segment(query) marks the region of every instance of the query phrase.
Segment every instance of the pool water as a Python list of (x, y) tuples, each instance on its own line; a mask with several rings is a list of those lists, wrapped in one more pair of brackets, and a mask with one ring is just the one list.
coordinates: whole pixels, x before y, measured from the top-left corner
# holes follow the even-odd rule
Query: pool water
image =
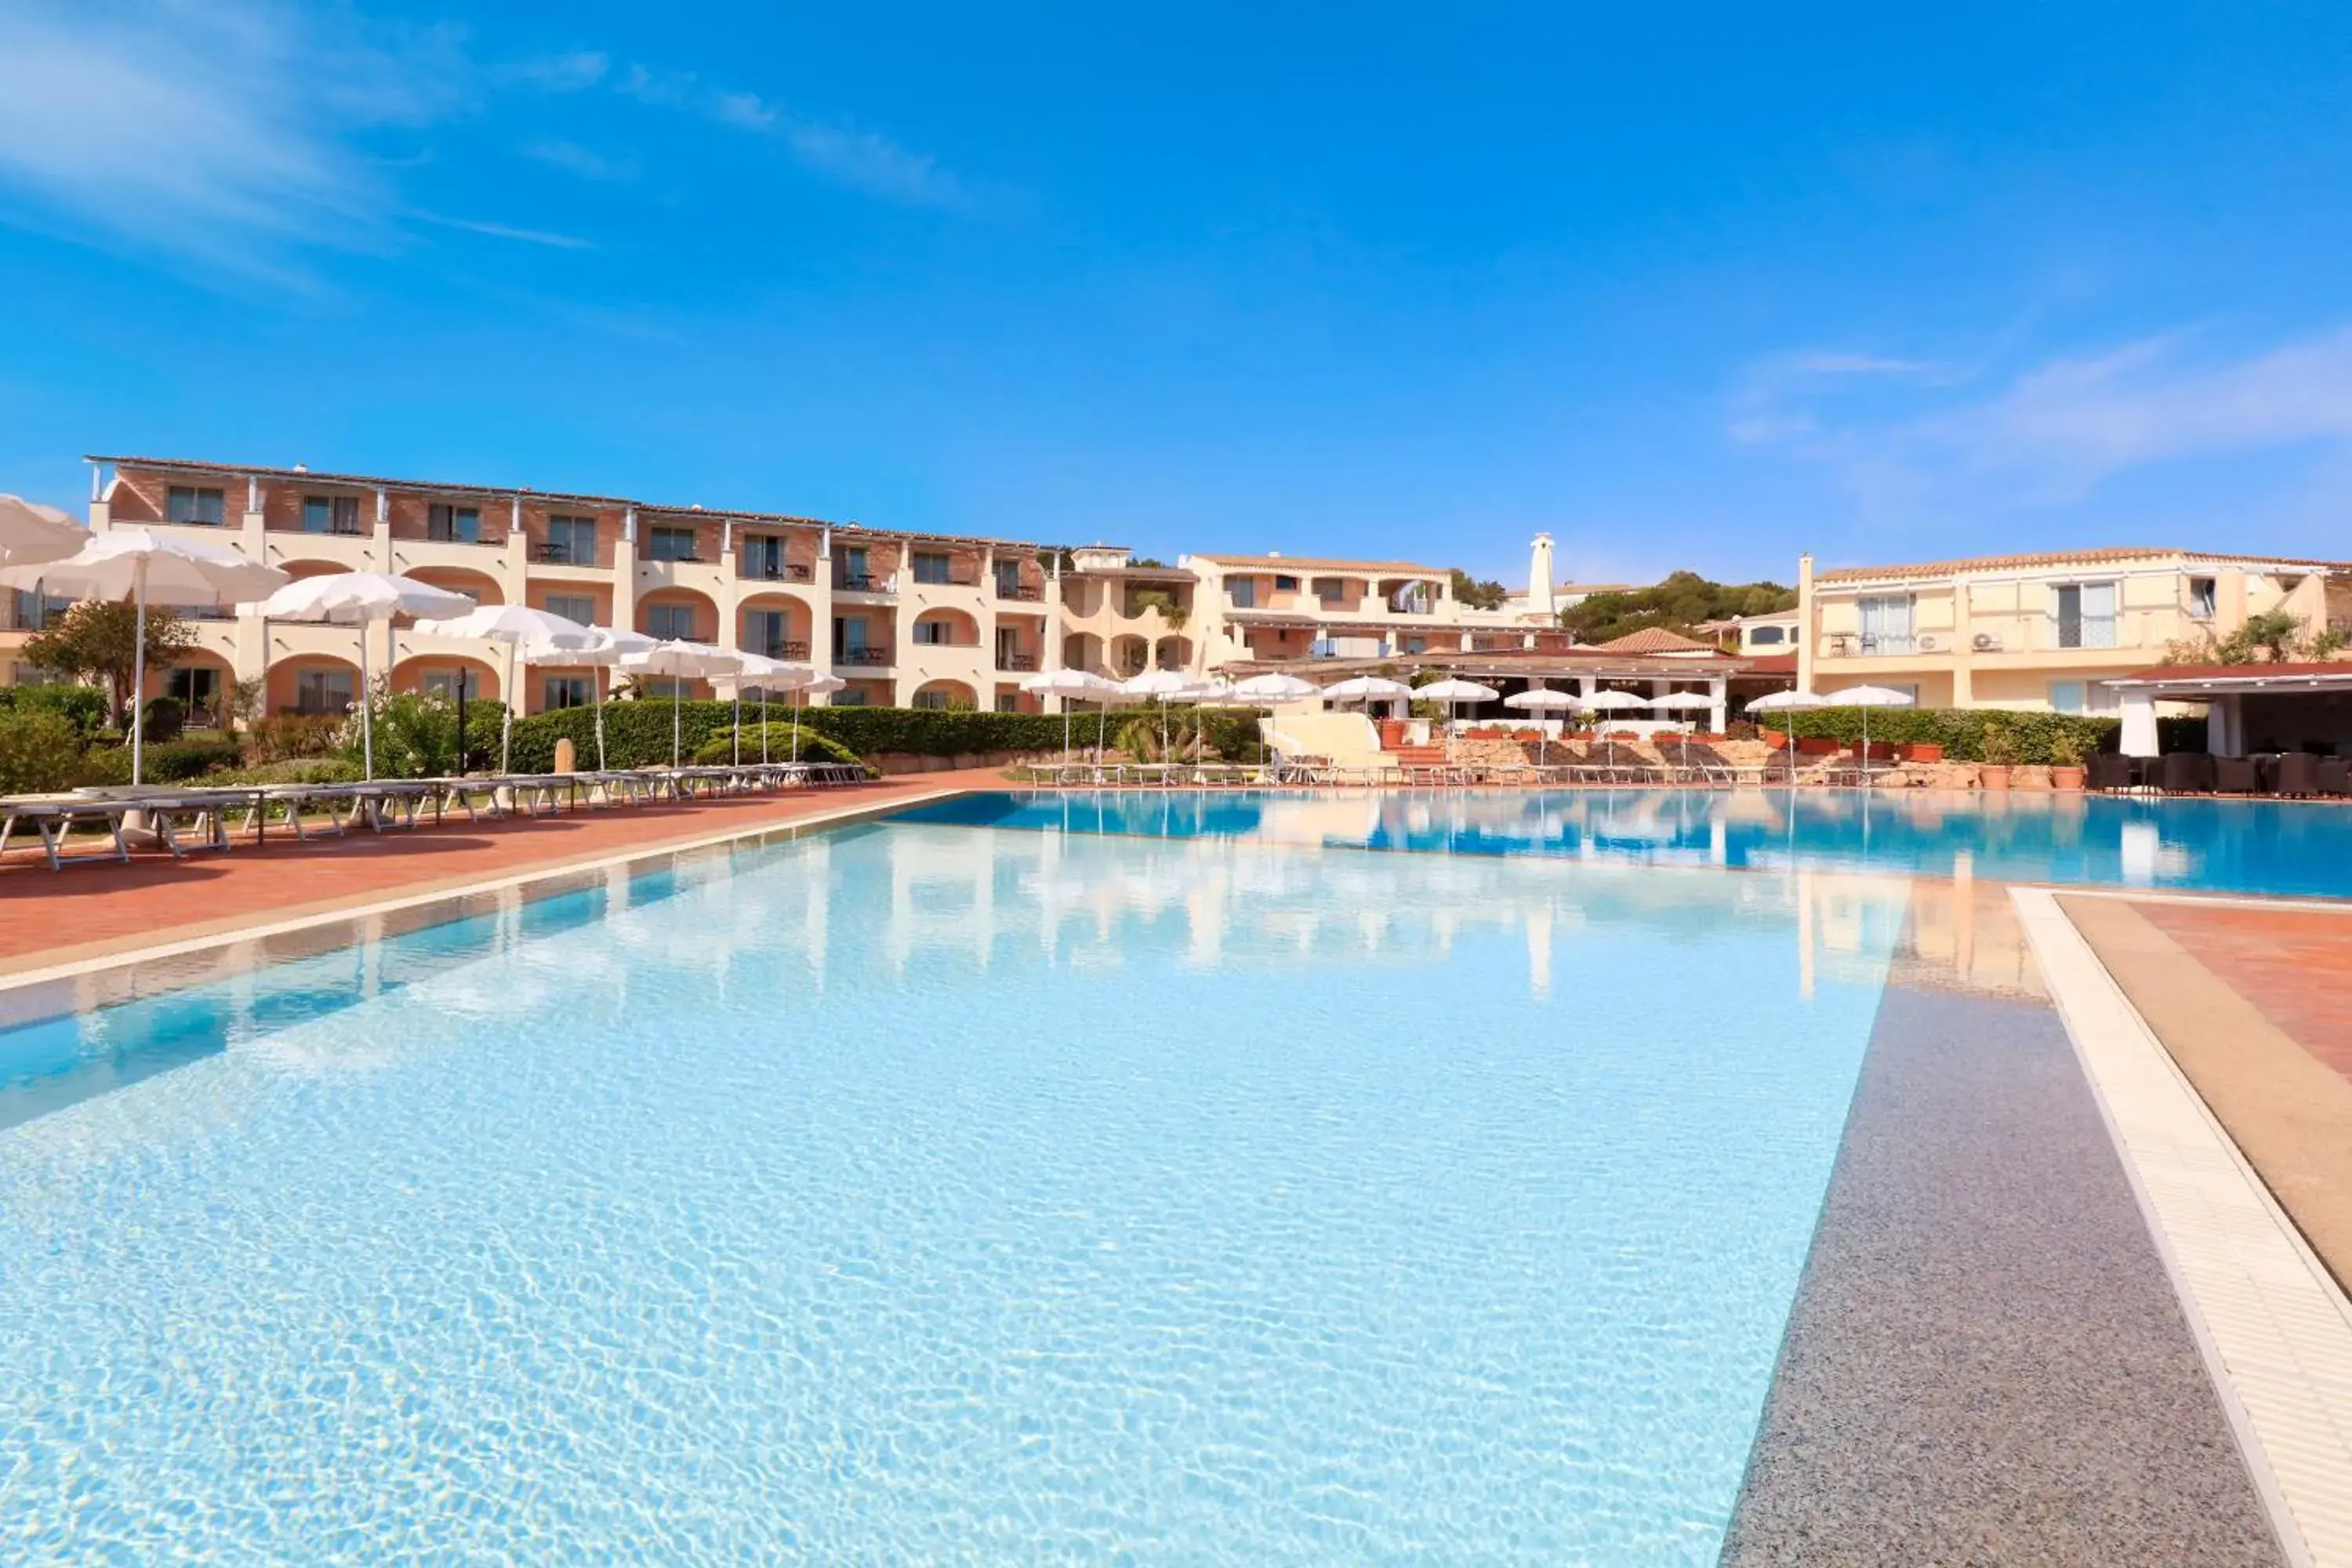
[(974, 794), (918, 809), (915, 818), (931, 822), (1172, 837), (1242, 836), (1356, 847), (1776, 869), (1796, 866), (1944, 878), (1960, 870), (2000, 880), (2119, 885), (2287, 896), (2352, 897), (2352, 807), (2321, 802), (2120, 797), (2046, 792), (2007, 795), (1761, 789), (1733, 791), (1493, 791), (1198, 794), (1136, 792)]
[(541, 1561), (1711, 1563), (1730, 1514), (1905, 910), (1901, 881), (1857, 880), (1855, 936), (1833, 966), (1801, 965), (1790, 879), (1522, 858), (1328, 852), (1275, 835), (1155, 838), (893, 822), (679, 863), (675, 869), (0, 1037), (14, 1118), (0, 1144), (0, 1549), (9, 1559), (376, 1562), (408, 1554)]

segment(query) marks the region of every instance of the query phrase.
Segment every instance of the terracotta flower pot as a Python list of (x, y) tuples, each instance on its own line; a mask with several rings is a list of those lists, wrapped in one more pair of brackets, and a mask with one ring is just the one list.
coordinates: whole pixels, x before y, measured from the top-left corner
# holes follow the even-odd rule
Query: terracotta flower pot
[(2080, 792), (2084, 786), (2086, 769), (2081, 766), (2053, 765), (2049, 772), (2053, 790)]
[(1899, 745), (1897, 754), (1901, 760), (1907, 762), (1927, 763), (1941, 762), (1945, 754), (1943, 746), (1937, 743), (1919, 742), (1911, 742)]
[(2007, 792), (2011, 786), (2012, 771), (2010, 765), (1995, 764), (1982, 764), (1979, 770), (1979, 788), (1993, 792)]

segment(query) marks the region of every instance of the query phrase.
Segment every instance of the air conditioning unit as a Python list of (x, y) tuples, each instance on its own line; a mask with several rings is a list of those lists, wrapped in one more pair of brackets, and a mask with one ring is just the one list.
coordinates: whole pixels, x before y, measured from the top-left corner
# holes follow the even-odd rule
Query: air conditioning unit
[(1997, 633), (1978, 633), (1973, 637), (1972, 643), (1973, 649), (1979, 652), (1999, 651), (2001, 646), (2000, 639)]
[(1937, 650), (1937, 640), (1933, 635), (1921, 635), (1915, 639), (1915, 646), (1918, 651), (1931, 653)]

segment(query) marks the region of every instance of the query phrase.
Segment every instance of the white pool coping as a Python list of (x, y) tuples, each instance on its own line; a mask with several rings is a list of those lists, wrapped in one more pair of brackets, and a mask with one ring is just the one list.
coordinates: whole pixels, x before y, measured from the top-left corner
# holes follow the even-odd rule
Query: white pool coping
[(2352, 1306), (2047, 888), (2011, 888), (2020, 920), (2085, 1072), (2288, 1561), (2303, 1568), (2352, 1568)]

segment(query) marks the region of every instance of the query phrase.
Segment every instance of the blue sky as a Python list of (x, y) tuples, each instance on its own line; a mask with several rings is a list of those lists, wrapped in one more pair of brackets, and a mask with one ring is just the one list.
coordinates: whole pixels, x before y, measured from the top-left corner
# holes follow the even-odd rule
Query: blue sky
[(1594, 579), (1689, 567), (1787, 579), (1802, 547), (1833, 563), (2137, 541), (2352, 556), (2352, 8), (2339, 5), (1853, 6), (828, 6), (69, 5), (9, 0), (0, 33), (0, 489), (74, 503), (85, 450), (125, 450), (586, 489), (1018, 537), (1184, 549), (1407, 555), (1517, 580), (1533, 531), (1559, 538), (1563, 570)]

